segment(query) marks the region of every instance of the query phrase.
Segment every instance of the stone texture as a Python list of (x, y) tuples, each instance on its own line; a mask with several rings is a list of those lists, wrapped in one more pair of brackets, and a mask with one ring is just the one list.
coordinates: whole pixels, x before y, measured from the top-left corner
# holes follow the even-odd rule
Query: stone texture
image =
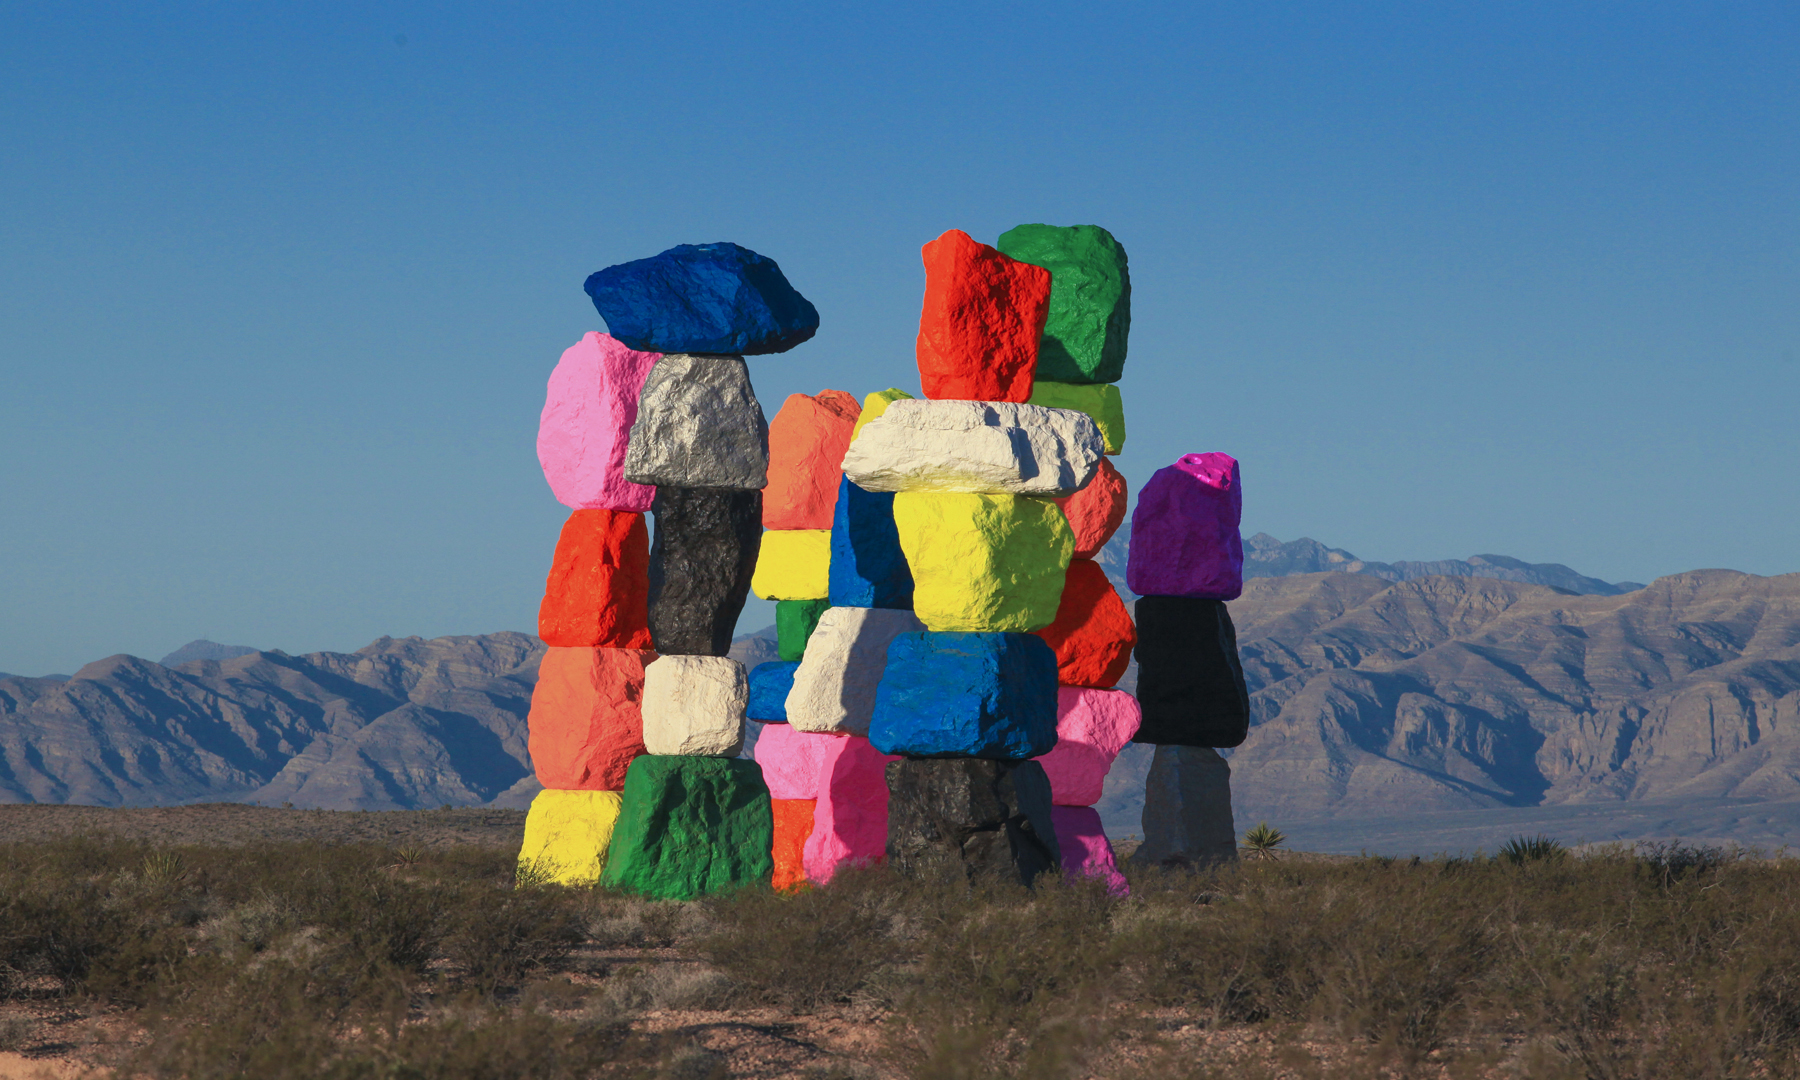
[(867, 736), (891, 643), (900, 634), (923, 629), (909, 610), (834, 606), (823, 613), (810, 639), (805, 657), (799, 664), (787, 702), (787, 721), (798, 730)]
[(1101, 565), (1086, 559), (1073, 559), (1069, 565), (1057, 616), (1051, 625), (1037, 632), (1056, 654), (1059, 683), (1070, 686), (1103, 688), (1115, 686), (1127, 670), (1137, 637), (1132, 618)]
[(797, 661), (803, 658), (807, 643), (820, 617), (831, 605), (828, 599), (784, 600), (778, 602), (776, 608), (776, 627), (779, 659), (786, 661)]
[(867, 492), (843, 477), (836, 505), (832, 532), (829, 574), (829, 600), (835, 606), (911, 608), (915, 583), (900, 544), (893, 514), (894, 494), (883, 492)]
[(1144, 840), (1131, 859), (1141, 865), (1199, 869), (1237, 859), (1236, 833), (1231, 809), (1230, 764), (1210, 747), (1157, 746), (1147, 781), (1142, 823)]
[(1058, 383), (1039, 378), (1035, 383), (1028, 403), (1054, 409), (1079, 412), (1089, 417), (1096, 425), (1103, 439), (1104, 454), (1117, 454), (1122, 451), (1126, 438), (1126, 426), (1120, 390), (1112, 385)]
[(1094, 476), (1105, 450), (1099, 430), (1085, 413), (1008, 402), (907, 400), (895, 402), (863, 431), (843, 457), (844, 476), (866, 490), (966, 492), (1065, 497), (1084, 487)]
[(588, 276), (584, 288), (613, 335), (633, 348), (667, 352), (763, 354), (783, 352), (811, 338), (820, 324), (817, 309), (791, 286), (774, 260), (729, 242), (700, 245), (680, 245), (653, 257), (612, 266)]
[(1121, 897), (1129, 895), (1129, 885), (1118, 869), (1113, 849), (1105, 834), (1099, 813), (1091, 807), (1055, 805), (1051, 811), (1065, 877), (1072, 878), (1093, 877), (1102, 879), (1111, 895)]
[(1128, 502), (1128, 487), (1124, 478), (1108, 459), (1102, 457), (1094, 478), (1084, 487), (1073, 495), (1057, 500), (1069, 522), (1074, 539), (1074, 558), (1090, 559), (1096, 556), (1123, 522)]
[(660, 358), (645, 381), (625, 460), (625, 477), (632, 482), (667, 487), (761, 490), (766, 485), (769, 460), (768, 427), (749, 379), (747, 365), (741, 356), (670, 353)]
[(1219, 600), (1237, 599), (1243, 588), (1243, 548), (1239, 529), (1242, 507), (1241, 477), (1237, 460), (1221, 452), (1183, 455), (1174, 465), (1158, 470), (1140, 492), (1132, 518), (1132, 534), (1127, 569), (1128, 588), (1141, 595), (1180, 596)]
[(859, 435), (865, 426), (885, 413), (886, 409), (895, 400), (911, 400), (914, 396), (898, 388), (891, 388), (870, 393), (865, 397), (863, 406), (852, 432), (852, 441)]
[(528, 812), (518, 861), (520, 874), (568, 886), (589, 885), (599, 880), (620, 811), (621, 799), (619, 791), (559, 790), (546, 789), (534, 796)]
[(652, 643), (648, 626), (649, 539), (642, 513), (590, 508), (573, 512), (562, 528), (540, 606), (538, 634), (547, 646), (646, 649)]
[(1235, 631), (1225, 602), (1181, 597), (1144, 596), (1135, 602), (1139, 639), (1137, 647), (1138, 677), (1136, 693), (1144, 716), (1137, 742), (1205, 747), (1236, 747), (1248, 736), (1249, 697), (1237, 649)]
[(1051, 784), (1053, 801), (1060, 806), (1092, 806), (1102, 798), (1106, 778), (1118, 754), (1139, 730), (1141, 715), (1138, 701), (1125, 691), (1061, 686), (1057, 692), (1057, 740), (1055, 748), (1038, 758)]
[(651, 550), (648, 622), (654, 646), (663, 655), (691, 654), (721, 656), (726, 655), (753, 576), (761, 541), (760, 492), (659, 487), (654, 507), (656, 527)]
[(813, 799), (819, 796), (827, 757), (840, 751), (841, 736), (798, 731), (788, 725), (775, 725), (763, 728), (753, 749), (753, 757), (763, 769), (763, 775), (773, 797), (779, 799)]
[(748, 677), (748, 700), (745, 718), (767, 724), (786, 724), (786, 698), (791, 691), (798, 662), (777, 660), (762, 663), (750, 670)]
[(1012, 258), (1048, 269), (1053, 278), (1044, 334), (1039, 347), (1036, 377), (1072, 383), (1113, 383), (1122, 377), (1130, 325), (1130, 283), (1126, 252), (1107, 230), (1093, 224), (1062, 227), (1026, 223), (1001, 234), (997, 242), (998, 251)]
[(764, 530), (751, 589), (760, 597), (767, 600), (825, 600), (829, 593), (829, 568), (831, 548), (831, 532), (827, 529)]
[(788, 397), (769, 424), (768, 485), (764, 488), (763, 525), (770, 530), (830, 530), (844, 454), (863, 408), (846, 392), (827, 389), (815, 396), (796, 393)]
[(773, 865), (771, 885), (775, 891), (791, 891), (806, 884), (804, 865), (804, 846), (812, 831), (816, 800), (771, 798), (773, 835), (771, 856)]
[(902, 759), (887, 766), (886, 777), (889, 792), (887, 858), (896, 871), (913, 878), (963, 880), (996, 879), (1030, 885), (1038, 875), (1058, 867), (1059, 856), (1048, 783), (1036, 761), (1007, 762), (962, 758), (958, 759)]
[(646, 666), (657, 658), (653, 652), (626, 649), (551, 647), (543, 654), (528, 718), (530, 756), (537, 780), (546, 788), (573, 790), (620, 790), (630, 761), (646, 752), (641, 712)]
[(646, 756), (636, 759), (627, 775), (620, 815), (601, 880), (603, 886), (660, 899), (686, 900), (770, 881), (772, 871), (773, 827), (769, 793), (755, 761), (714, 757)]
[(1051, 272), (1013, 260), (957, 230), (950, 230), (921, 249), (927, 278), (916, 350), (925, 397), (1022, 402), (1028, 399), (1051, 290)]
[(914, 580), (913, 605), (921, 621), (933, 631), (1034, 631), (1054, 622), (1074, 541), (1066, 517), (1053, 501), (1020, 496), (906, 492), (895, 495), (894, 518), (900, 543)]
[(894, 758), (877, 752), (864, 737), (826, 737), (832, 740), (824, 749), (812, 832), (805, 845), (804, 864), (808, 879), (822, 884), (829, 881), (840, 867), (874, 865), (885, 858), (888, 832), (888, 788), (883, 770)]
[(546, 478), (557, 500), (574, 509), (606, 509), (641, 513), (649, 509), (654, 492), (649, 486), (628, 482), (624, 476), (624, 461), (642, 387), (659, 354), (633, 350), (608, 335), (591, 332), (564, 353), (550, 376), (537, 439), (537, 453)]
[(1047, 753), (1056, 745), (1057, 706), (1055, 656), (1040, 638), (1030, 634), (917, 632), (898, 635), (887, 651), (887, 663), (867, 733), (881, 752), (918, 757), (974, 757), (994, 759), (1024, 759)]
[(743, 748), (745, 715), (748, 699), (747, 678), (742, 665), (728, 657), (690, 656), (663, 656), (646, 666), (642, 708), (645, 746), (651, 755), (735, 757)]

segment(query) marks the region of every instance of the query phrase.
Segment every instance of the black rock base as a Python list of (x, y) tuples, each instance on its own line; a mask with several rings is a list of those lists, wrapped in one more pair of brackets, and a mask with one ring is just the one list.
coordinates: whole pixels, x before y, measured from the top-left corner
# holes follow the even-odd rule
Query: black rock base
[(990, 878), (1030, 885), (1038, 875), (1059, 867), (1058, 846), (1051, 817), (1051, 788), (1042, 767), (1035, 761), (1009, 762), (971, 758), (929, 759), (906, 758), (885, 766), (890, 795), (887, 861), (901, 874), (920, 879), (973, 881)]
[(1248, 734), (1249, 698), (1237, 650), (1234, 628), (1224, 601), (1183, 597), (1141, 596), (1135, 606), (1138, 640), (1134, 652), (1139, 666), (1137, 695), (1142, 711), (1142, 723), (1133, 741), (1150, 744), (1224, 748), (1240, 745)]

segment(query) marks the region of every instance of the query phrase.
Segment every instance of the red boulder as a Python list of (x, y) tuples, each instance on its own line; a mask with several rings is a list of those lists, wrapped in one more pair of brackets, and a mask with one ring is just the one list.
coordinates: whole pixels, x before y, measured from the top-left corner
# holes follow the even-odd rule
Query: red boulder
[(1075, 559), (1070, 562), (1056, 619), (1050, 626), (1036, 632), (1057, 653), (1059, 685), (1105, 688), (1113, 687), (1126, 671), (1137, 636), (1131, 616), (1101, 567), (1090, 559)]
[(1016, 261), (956, 230), (950, 230), (922, 248), (926, 282), (916, 353), (926, 398), (1026, 402), (1031, 395), (1038, 348), (1047, 316), (1052, 274), (1044, 268)]
[(539, 636), (548, 646), (631, 649), (648, 649), (652, 643), (648, 627), (649, 541), (643, 514), (603, 509), (575, 510), (561, 530), (539, 615)]

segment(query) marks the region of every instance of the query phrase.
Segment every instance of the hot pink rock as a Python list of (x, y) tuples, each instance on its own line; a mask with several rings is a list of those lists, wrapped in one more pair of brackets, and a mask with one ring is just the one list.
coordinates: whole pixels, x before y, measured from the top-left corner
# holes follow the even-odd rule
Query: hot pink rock
[(1237, 460), (1226, 453), (1201, 453), (1182, 456), (1174, 465), (1158, 470), (1140, 492), (1133, 514), (1127, 573), (1128, 588), (1141, 595), (1174, 596), (1222, 600), (1236, 599), (1242, 592), (1243, 549), (1239, 530), (1242, 508), (1241, 476)]
[(761, 768), (772, 799), (813, 799), (819, 797), (821, 775), (828, 755), (840, 740), (839, 736), (795, 730), (789, 724), (771, 723), (762, 725), (752, 754)]
[(1104, 834), (1098, 812), (1090, 807), (1052, 806), (1052, 820), (1057, 836), (1064, 873), (1068, 878), (1097, 877), (1104, 880), (1111, 895), (1121, 897), (1129, 895), (1129, 885), (1118, 869), (1111, 846)]
[(1125, 691), (1063, 686), (1058, 688), (1057, 746), (1037, 760), (1050, 780), (1053, 802), (1059, 806), (1091, 806), (1101, 799), (1105, 778), (1117, 756), (1138, 730), (1142, 715), (1136, 698)]
[(802, 859), (808, 880), (821, 884), (829, 881), (839, 868), (846, 865), (872, 865), (885, 859), (888, 828), (888, 788), (885, 775), (886, 764), (899, 758), (876, 751), (867, 738), (852, 736), (827, 736), (835, 744), (826, 748), (814, 816), (813, 830), (806, 842)]
[(623, 469), (630, 430), (636, 418), (640, 391), (659, 354), (632, 350), (609, 335), (589, 331), (582, 340), (565, 351), (549, 379), (537, 442), (538, 456), (546, 478), (559, 502), (572, 508), (646, 512), (650, 510), (656, 488), (624, 480)]

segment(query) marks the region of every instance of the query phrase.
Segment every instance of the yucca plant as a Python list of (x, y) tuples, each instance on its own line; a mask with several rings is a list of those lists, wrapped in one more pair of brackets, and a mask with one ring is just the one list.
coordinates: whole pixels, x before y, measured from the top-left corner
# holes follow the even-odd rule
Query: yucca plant
[(1273, 860), (1279, 855), (1277, 849), (1287, 840), (1287, 836), (1264, 821), (1246, 833), (1241, 844), (1251, 859)]
[(1533, 862), (1558, 860), (1565, 856), (1566, 848), (1558, 841), (1544, 834), (1533, 837), (1520, 836), (1509, 839), (1500, 849), (1496, 858), (1513, 865), (1523, 865)]

